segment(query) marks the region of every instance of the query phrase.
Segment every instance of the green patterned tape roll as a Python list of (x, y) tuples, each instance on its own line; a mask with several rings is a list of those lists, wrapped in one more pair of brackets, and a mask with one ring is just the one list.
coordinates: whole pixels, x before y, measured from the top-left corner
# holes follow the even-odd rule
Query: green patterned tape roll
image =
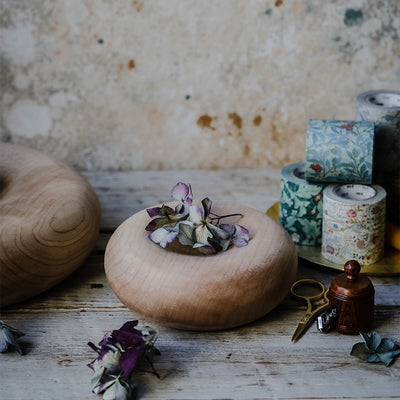
[(279, 222), (288, 232), (294, 242), (299, 245), (316, 245), (321, 243), (322, 229), (322, 194), (325, 184), (311, 184), (305, 180), (305, 162), (288, 165), (283, 168), (281, 174), (281, 191), (279, 211)]
[(392, 222), (400, 226), (400, 211), (399, 207), (400, 201), (400, 91), (384, 90), (377, 90), (365, 92), (357, 96), (356, 104), (357, 110), (357, 119), (364, 121), (369, 121), (373, 122), (375, 127), (374, 156), (374, 167), (373, 178), (374, 182), (384, 187), (387, 192), (387, 219)]
[(357, 260), (360, 264), (367, 265), (375, 263), (383, 256), (384, 250), (386, 191), (378, 185), (344, 184), (332, 184), (325, 188), (323, 194), (323, 222), (322, 245), (322, 255), (328, 260), (342, 265), (349, 260)]

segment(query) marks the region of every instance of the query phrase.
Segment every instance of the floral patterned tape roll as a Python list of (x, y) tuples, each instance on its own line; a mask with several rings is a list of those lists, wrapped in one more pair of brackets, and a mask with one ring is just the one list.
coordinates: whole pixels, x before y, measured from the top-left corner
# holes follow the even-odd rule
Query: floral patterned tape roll
[(399, 210), (400, 196), (400, 91), (368, 91), (357, 96), (356, 106), (357, 110), (357, 119), (374, 122), (375, 126), (374, 159), (374, 167), (373, 180), (377, 183), (385, 188), (387, 192), (387, 219), (400, 226), (400, 214)]
[(366, 121), (339, 121), (310, 119), (308, 123), (306, 142), (306, 180), (312, 182), (320, 182), (331, 183), (335, 182), (352, 183), (363, 183), (368, 184), (372, 182), (373, 149), (374, 133), (374, 123)]
[(295, 244), (302, 245), (315, 245), (321, 243), (322, 229), (322, 193), (325, 185), (321, 184), (312, 184), (307, 182), (304, 177), (305, 171), (305, 162), (288, 165), (283, 168), (281, 174), (281, 191), (279, 211), (279, 222), (288, 232), (291, 236)]
[(342, 184), (332, 184), (325, 188), (323, 194), (323, 218), (322, 241), (322, 255), (327, 259), (338, 264), (342, 264), (349, 260), (357, 260), (360, 264), (367, 265), (375, 263), (383, 256), (384, 246), (386, 192), (380, 185)]

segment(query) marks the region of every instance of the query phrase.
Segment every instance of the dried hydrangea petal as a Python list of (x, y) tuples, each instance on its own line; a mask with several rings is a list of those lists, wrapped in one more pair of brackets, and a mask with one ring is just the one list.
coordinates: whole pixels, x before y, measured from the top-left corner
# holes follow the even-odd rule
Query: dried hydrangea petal
[(203, 199), (201, 203), (203, 208), (203, 213), (204, 219), (208, 218), (208, 216), (209, 216), (212, 204), (212, 201), (207, 197)]
[(161, 211), (161, 207), (155, 207), (147, 209), (146, 210), (147, 212), (150, 217), (152, 218), (163, 215), (162, 214)]
[(147, 345), (143, 342), (142, 344), (136, 347), (127, 350), (121, 355), (120, 360), (120, 364), (121, 368), (124, 373), (125, 376), (129, 378), (133, 370), (141, 356), (146, 352)]
[(4, 352), (13, 347), (19, 354), (23, 354), (22, 350), (17, 341), (18, 338), (24, 336), (24, 333), (8, 325), (1, 321), (0, 322), (0, 353)]
[(200, 243), (195, 243), (193, 247), (193, 248), (197, 249), (203, 254), (209, 255), (217, 253), (214, 247), (208, 244)]
[(370, 335), (369, 335), (366, 333), (360, 332), (360, 336), (361, 336), (366, 346), (371, 350), (376, 350), (380, 344), (382, 339), (381, 340), (381, 336), (376, 332), (374, 332)]
[(165, 248), (167, 244), (172, 242), (178, 235), (178, 232), (172, 232), (167, 229), (162, 227), (157, 229), (150, 234), (149, 237), (153, 242), (160, 244), (161, 247)]
[(175, 199), (176, 200), (184, 200), (189, 194), (189, 186), (182, 182), (178, 182), (173, 188), (171, 191), (171, 197)]
[(103, 396), (103, 400), (125, 400), (129, 399), (130, 395), (129, 385), (122, 380), (120, 379), (116, 379), (107, 389), (104, 393)]
[(194, 232), (193, 225), (190, 223), (186, 222), (182, 222), (179, 226), (179, 231), (178, 238), (179, 242), (183, 245), (186, 245), (193, 246), (195, 242)]
[(247, 229), (240, 225), (236, 224), (235, 227), (235, 233), (233, 237), (233, 241), (234, 245), (238, 247), (242, 247), (247, 245), (249, 240), (249, 233)]
[(202, 223), (203, 219), (203, 213), (199, 206), (190, 206), (189, 209), (189, 218), (191, 222), (196, 225), (200, 225)]
[(352, 349), (350, 355), (355, 356), (366, 362), (383, 362), (387, 367), (391, 364), (395, 357), (400, 356), (400, 345), (399, 345), (390, 339), (386, 338), (382, 338), (378, 333), (374, 332), (370, 335), (369, 335), (360, 331), (360, 335), (364, 341), (355, 344)]

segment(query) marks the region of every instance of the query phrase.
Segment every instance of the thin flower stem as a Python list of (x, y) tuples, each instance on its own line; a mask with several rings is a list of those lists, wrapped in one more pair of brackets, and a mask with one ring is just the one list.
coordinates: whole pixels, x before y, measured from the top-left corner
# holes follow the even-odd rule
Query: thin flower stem
[(230, 217), (237, 216), (243, 217), (243, 214), (239, 213), (230, 214), (226, 215), (220, 216), (214, 213), (210, 212), (211, 215), (215, 216), (214, 218), (210, 218), (210, 222), (211, 221), (217, 220), (219, 224), (219, 222), (222, 218), (226, 218)]
[(91, 342), (89, 342), (87, 343), (89, 347), (90, 347), (95, 351), (98, 353), (100, 353), (100, 349), (95, 345)]
[(151, 371), (158, 379), (161, 379), (160, 376), (154, 368), (152, 361), (148, 356), (145, 356), (145, 358), (149, 365), (150, 365)]

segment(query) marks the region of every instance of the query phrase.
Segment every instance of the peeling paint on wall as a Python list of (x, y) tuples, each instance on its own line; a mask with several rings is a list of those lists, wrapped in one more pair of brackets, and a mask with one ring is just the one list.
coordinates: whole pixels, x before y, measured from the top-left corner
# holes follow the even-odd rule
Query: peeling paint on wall
[(363, 13), (361, 10), (347, 9), (346, 10), (344, 16), (344, 24), (349, 27), (354, 26), (361, 25), (363, 22)]
[(41, 149), (82, 169), (111, 170), (169, 168), (214, 168), (280, 166), (304, 159), (306, 130), (308, 118), (351, 119), (355, 118), (355, 98), (358, 93), (371, 89), (400, 89), (400, 4), (398, 0), (375, 1), (343, 0), (324, 2), (317, 0), (258, 0), (184, 1), (92, 1), (2, 0), (0, 4), (0, 113), (0, 139)]

